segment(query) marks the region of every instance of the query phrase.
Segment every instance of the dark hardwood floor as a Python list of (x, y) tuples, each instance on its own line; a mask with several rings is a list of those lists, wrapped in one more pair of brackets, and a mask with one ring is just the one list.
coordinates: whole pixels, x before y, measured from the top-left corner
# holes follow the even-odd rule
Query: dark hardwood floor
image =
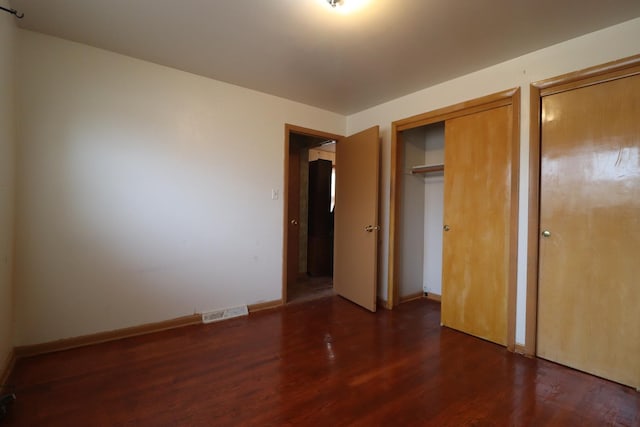
[(9, 426), (226, 426), (331, 425), (394, 426), (417, 425), (448, 426), (640, 426), (640, 395), (635, 390), (542, 360), (530, 359), (507, 352), (504, 348), (440, 326), (439, 304), (425, 300), (410, 301), (392, 312), (383, 310), (372, 314), (338, 297), (327, 297), (214, 324), (189, 327), (20, 360), (10, 378), (18, 397), (5, 424)]

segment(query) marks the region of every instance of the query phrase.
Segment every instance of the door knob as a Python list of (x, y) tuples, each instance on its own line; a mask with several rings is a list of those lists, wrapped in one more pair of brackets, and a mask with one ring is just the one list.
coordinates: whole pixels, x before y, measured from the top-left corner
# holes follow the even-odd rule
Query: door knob
[(445, 224), (443, 227), (444, 232), (445, 231), (449, 231), (450, 229), (450, 227), (449, 226)]
[(292, 219), (290, 222), (291, 224), (295, 226), (298, 225), (298, 221), (296, 219)]
[(551, 236), (551, 232), (549, 230), (546, 230), (542, 231), (541, 235), (546, 238), (550, 237)]
[(365, 227), (365, 231), (368, 232), (372, 232), (374, 230), (380, 230), (380, 227), (376, 225), (377, 226), (369, 225)]

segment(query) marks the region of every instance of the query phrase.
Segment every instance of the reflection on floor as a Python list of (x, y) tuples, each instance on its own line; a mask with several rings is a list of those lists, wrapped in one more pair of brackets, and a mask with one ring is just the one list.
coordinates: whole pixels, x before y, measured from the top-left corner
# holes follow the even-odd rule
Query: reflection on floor
[(287, 291), (287, 299), (289, 303), (296, 302), (307, 301), (328, 296), (334, 295), (332, 276), (313, 277), (303, 273), (298, 278), (295, 284), (289, 287)]
[(518, 426), (563, 427), (640, 426), (640, 394), (633, 389), (539, 359), (522, 357), (499, 346), (440, 325), (440, 304), (424, 298), (372, 313), (344, 299), (333, 296), (262, 311), (216, 323), (201, 324), (18, 360), (9, 381), (17, 396), (2, 427), (216, 426), (436, 426)]

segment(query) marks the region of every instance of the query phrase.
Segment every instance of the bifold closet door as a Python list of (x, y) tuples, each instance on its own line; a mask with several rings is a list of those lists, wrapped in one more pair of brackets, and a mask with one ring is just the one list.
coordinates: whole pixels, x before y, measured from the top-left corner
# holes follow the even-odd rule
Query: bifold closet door
[(512, 118), (513, 110), (511, 104), (448, 120), (445, 124), (444, 228), (443, 241), (442, 325), (447, 326), (502, 345), (507, 345), (509, 249), (511, 201)]
[(542, 100), (539, 263), (537, 355), (541, 357), (634, 387), (640, 388), (640, 74), (546, 96)]

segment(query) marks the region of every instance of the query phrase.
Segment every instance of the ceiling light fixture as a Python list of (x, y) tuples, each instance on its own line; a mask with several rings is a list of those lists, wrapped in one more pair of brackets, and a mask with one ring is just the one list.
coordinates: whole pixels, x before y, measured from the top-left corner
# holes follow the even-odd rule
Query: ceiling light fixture
[(338, 14), (345, 15), (349, 15), (353, 13), (361, 10), (367, 6), (368, 4), (372, 3), (372, 0), (315, 0), (319, 3), (326, 7), (327, 10), (333, 11)]

